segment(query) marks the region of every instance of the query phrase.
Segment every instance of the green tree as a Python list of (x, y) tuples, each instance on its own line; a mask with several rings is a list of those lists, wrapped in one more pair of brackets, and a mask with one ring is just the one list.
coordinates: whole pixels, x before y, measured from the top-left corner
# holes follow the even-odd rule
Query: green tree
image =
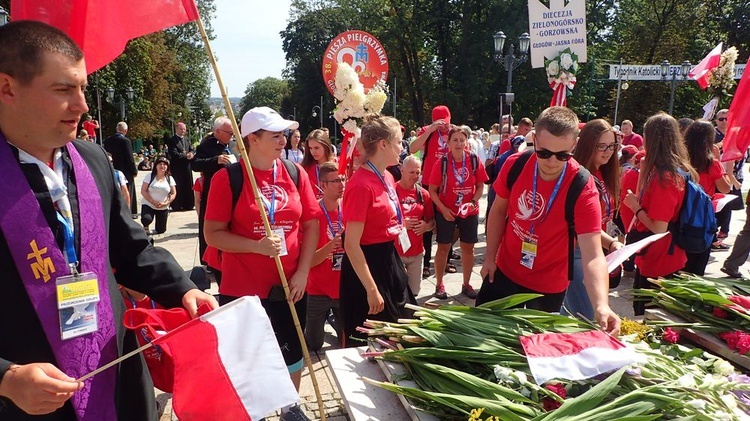
[(240, 116), (252, 108), (260, 106), (266, 106), (276, 110), (281, 110), (284, 99), (290, 95), (290, 90), (287, 82), (273, 77), (267, 77), (265, 78), (256, 80), (248, 85), (240, 104)]

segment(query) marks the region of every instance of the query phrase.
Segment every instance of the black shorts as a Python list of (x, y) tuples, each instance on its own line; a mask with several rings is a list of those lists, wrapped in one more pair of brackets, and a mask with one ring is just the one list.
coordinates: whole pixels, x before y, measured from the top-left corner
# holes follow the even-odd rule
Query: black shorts
[[(285, 362), (288, 367), (292, 366), (300, 362), (303, 358), (303, 352), (290, 310), (288, 303), (285, 301), (270, 301), (266, 299), (260, 299), (261, 303), (265, 310), (270, 320)], [(305, 294), (302, 299), (295, 304), (295, 308), (303, 331), (304, 331), (307, 311), (307, 294)], [(219, 302), (222, 306), (237, 299), (238, 297), (219, 295)]]
[(523, 307), (550, 312), (559, 312), (565, 296), (566, 291), (558, 293), (541, 293), (522, 286), (514, 282), (497, 269), (492, 283), (490, 283), (488, 277), (485, 277), (474, 305), (478, 306), (484, 303), (507, 297), (516, 294), (531, 293), (544, 294), (543, 296), (523, 303)]
[(478, 215), (474, 215), (463, 217), (456, 217), (454, 221), (447, 221), (439, 211), (436, 211), (435, 216), (437, 236), (436, 237), (437, 244), (451, 244), (453, 241), (453, 237), (456, 226), (459, 231), (459, 236), (460, 242), (474, 244), (478, 242)]

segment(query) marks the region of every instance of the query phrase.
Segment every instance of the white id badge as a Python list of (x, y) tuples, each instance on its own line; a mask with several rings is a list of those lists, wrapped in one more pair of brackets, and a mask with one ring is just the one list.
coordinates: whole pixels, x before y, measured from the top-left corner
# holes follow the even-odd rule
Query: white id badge
[(230, 153), (227, 156), (231, 164), (236, 163), (237, 161), (237, 159), (235, 155)]
[(275, 236), (279, 237), (281, 240), (281, 249), (279, 255), (281, 257), (285, 256), (288, 254), (286, 242), (285, 237), (285, 233), (283, 228), (273, 228), (272, 230)]
[(98, 331), (98, 323), (96, 309), (97, 304), (100, 300), (100, 293), (96, 274), (92, 272), (86, 272), (80, 274), (60, 277), (56, 279), (56, 296), (59, 315), (61, 338), (65, 340)]
[(405, 252), (411, 247), (411, 243), (408, 234), (407, 230), (403, 227), (402, 227), (399, 234), (399, 242), (403, 251), (404, 252)]

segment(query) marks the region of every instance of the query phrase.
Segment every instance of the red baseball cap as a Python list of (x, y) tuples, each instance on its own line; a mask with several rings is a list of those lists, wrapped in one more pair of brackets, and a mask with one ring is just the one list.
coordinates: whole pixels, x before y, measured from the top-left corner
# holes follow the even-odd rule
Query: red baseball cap
[(636, 155), (639, 151), (637, 147), (633, 145), (626, 145), (622, 147), (622, 153), (627, 155), (632, 156)]
[(446, 121), (446, 123), (450, 123), (451, 115), (450, 111), (447, 106), (443, 105), (439, 105), (434, 107), (432, 111), (432, 121), (434, 121), (442, 119)]

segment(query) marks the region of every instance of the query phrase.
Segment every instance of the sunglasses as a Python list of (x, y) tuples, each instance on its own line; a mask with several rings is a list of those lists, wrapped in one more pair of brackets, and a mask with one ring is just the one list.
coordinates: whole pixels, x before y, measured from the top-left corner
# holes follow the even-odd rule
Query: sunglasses
[(722, 122), (727, 120), (727, 117), (723, 117), (715, 119), (718, 121), (722, 121)]
[(596, 145), (596, 149), (601, 152), (604, 152), (609, 150), (614, 151), (615, 151), (618, 146), (618, 143), (613, 143), (608, 145), (606, 144), (598, 144)]
[(341, 178), (336, 178), (338, 179), (329, 180), (325, 180), (321, 182), (325, 183), (328, 183), (341, 184), (345, 183), (345, 179)]
[(535, 152), (538, 158), (543, 159), (549, 159), (554, 156), (560, 161), (568, 161), (573, 155), (573, 153), (566, 151), (553, 152), (546, 149), (536, 149), (535, 147)]

